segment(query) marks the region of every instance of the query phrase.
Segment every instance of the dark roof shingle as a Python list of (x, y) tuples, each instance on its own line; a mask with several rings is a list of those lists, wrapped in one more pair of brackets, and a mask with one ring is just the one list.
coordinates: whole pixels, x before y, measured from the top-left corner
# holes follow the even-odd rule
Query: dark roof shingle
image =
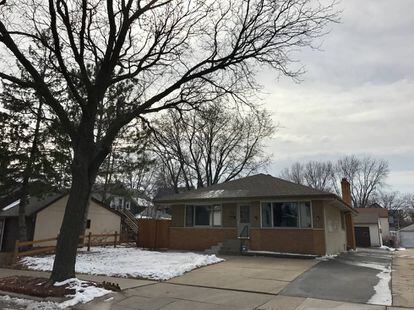
[(273, 197), (300, 197), (298, 196), (315, 197), (333, 197), (337, 195), (329, 192), (314, 189), (310, 187), (294, 183), (266, 174), (258, 174), (223, 183), (214, 185), (207, 187), (166, 196), (156, 199), (155, 202), (162, 203), (171, 203), (181, 201), (197, 200), (220, 199), (258, 198)]

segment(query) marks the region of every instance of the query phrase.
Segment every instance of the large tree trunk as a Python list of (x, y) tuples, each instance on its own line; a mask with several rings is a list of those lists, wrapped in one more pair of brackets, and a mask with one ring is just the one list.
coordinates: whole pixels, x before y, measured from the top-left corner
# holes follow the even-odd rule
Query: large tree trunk
[(84, 229), (85, 218), (90, 197), (90, 192), (95, 181), (98, 167), (92, 164), (94, 153), (94, 146), (93, 141), (83, 139), (78, 144), (74, 154), (74, 159), (72, 169), (72, 183), (59, 236), (57, 242), (56, 255), (51, 276), (52, 281), (61, 281), (75, 277), (75, 268), (77, 249), (79, 242), (79, 237), (82, 233)]

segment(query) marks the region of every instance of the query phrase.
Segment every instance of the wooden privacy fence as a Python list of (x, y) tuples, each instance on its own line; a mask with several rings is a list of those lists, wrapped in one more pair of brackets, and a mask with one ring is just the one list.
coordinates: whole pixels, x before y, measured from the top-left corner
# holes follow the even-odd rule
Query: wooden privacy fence
[(138, 226), (139, 228), (138, 233), (138, 237), (137, 246), (139, 247), (153, 249), (165, 249), (169, 247), (169, 227), (172, 220), (166, 219), (138, 219)]
[[(28, 241), (22, 241), (16, 240), (13, 257), (13, 263), (16, 262), (18, 257), (41, 254), (51, 253), (55, 252), (58, 235), (57, 237), (38, 240)], [(120, 243), (121, 237), (116, 230), (114, 234), (92, 234), (90, 231), (89, 234), (79, 236), (79, 247), (87, 246), (87, 251), (90, 251), (90, 246), (105, 246), (112, 245), (115, 247)], [(54, 245), (50, 245), (50, 243), (55, 243)]]

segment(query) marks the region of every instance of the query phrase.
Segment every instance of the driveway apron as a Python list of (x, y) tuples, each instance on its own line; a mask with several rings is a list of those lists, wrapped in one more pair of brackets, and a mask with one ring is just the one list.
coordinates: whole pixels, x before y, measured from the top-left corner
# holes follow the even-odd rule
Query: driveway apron
[(325, 299), (350, 302), (378, 304), (381, 305), (391, 305), (391, 273), (392, 253), (385, 250), (375, 249), (359, 249), (355, 252), (349, 252), (342, 254), (334, 259), (330, 259), (321, 262), (297, 278), (281, 291), (282, 295)]

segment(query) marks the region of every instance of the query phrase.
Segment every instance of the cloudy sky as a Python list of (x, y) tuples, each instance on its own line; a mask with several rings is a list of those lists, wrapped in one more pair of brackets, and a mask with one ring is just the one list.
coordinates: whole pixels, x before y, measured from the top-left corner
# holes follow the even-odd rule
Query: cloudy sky
[(346, 154), (369, 155), (389, 161), (391, 173), (388, 182), (390, 189), (405, 192), (414, 192), (414, 0), (342, 0), (338, 7), (343, 11), (340, 24), (331, 25), (331, 33), (323, 38), (322, 51), (306, 50), (297, 55), (307, 70), (300, 85), (286, 78), (278, 79), (269, 72), (262, 72), (260, 78), (265, 87), (265, 106), (272, 112), (275, 122), (280, 124), (280, 129), (270, 143), (268, 149), (273, 155), (273, 161), (268, 171), (275, 175), (295, 161), (335, 159)]

